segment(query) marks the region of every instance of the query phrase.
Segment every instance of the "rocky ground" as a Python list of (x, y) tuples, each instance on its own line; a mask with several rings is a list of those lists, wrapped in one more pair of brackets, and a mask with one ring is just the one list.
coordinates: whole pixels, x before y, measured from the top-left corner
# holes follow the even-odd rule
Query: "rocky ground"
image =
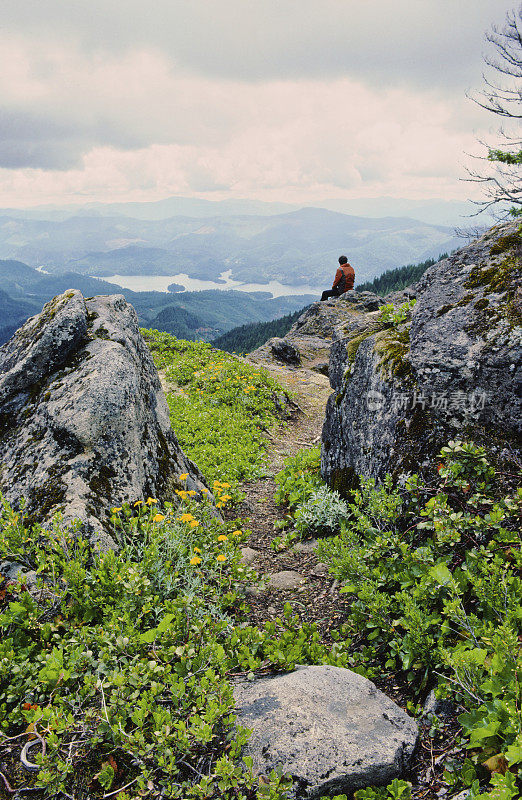
[[(249, 595), (250, 617), (253, 624), (260, 625), (282, 614), (287, 602), (303, 623), (317, 622), (324, 643), (331, 643), (330, 630), (339, 628), (346, 616), (349, 607), (335, 580), (329, 575), (326, 566), (319, 562), (314, 552), (314, 541), (303, 542), (288, 550), (277, 552), (271, 547), (271, 542), (278, 533), (273, 524), (284, 517), (285, 509), (275, 504), (274, 495), (277, 487), (274, 478), (283, 466), (284, 459), (297, 453), (300, 449), (319, 444), (326, 402), (331, 391), (327, 377), (309, 369), (263, 364), (281, 384), (292, 393), (296, 406), (287, 422), (271, 432), (266, 462), (266, 476), (242, 485), (246, 496), (241, 506), (234, 511), (247, 519), (251, 531), (244, 557), (258, 572), (262, 580), (259, 586), (251, 588)], [(462, 711), (448, 704), (437, 707), (437, 720), (434, 726), (430, 715), (436, 701), (430, 697), (421, 721), (419, 743), (414, 757), (413, 772), (406, 777), (413, 783), (412, 797), (416, 800), (451, 797), (451, 792), (443, 785), (442, 776), (445, 759), (464, 757), (464, 752), (458, 744), (459, 726), (455, 717)], [(409, 698), (408, 687), (399, 679), (388, 677), (375, 681), (380, 689), (405, 710)]]
[(331, 391), (327, 377), (311, 370), (269, 365), (268, 369), (283, 387), (291, 392), (296, 404), (288, 421), (271, 434), (264, 477), (245, 483), (241, 488), (247, 495), (238, 512), (248, 519), (248, 528), (252, 531), (245, 549), (245, 558), (262, 576), (267, 588), (251, 588), (249, 599), (252, 621), (258, 625), (281, 614), (288, 601), (303, 623), (316, 621), (328, 642), (328, 630), (340, 624), (346, 605), (325, 565), (320, 563), (314, 553), (314, 542), (304, 542), (282, 552), (275, 552), (270, 544), (278, 533), (273, 524), (284, 517), (285, 509), (275, 504), (274, 495), (276, 490), (275, 475), (283, 468), (284, 460), (302, 449), (319, 443), (326, 401)]

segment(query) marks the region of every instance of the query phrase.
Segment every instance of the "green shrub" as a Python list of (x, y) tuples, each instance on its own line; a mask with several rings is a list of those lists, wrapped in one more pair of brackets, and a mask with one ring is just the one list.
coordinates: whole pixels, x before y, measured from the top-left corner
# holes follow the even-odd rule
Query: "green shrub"
[[(328, 564), (331, 572), (343, 583), (342, 591), (351, 597), (351, 609), (345, 626), (357, 648), (350, 653), (355, 663), (368, 668), (379, 666), (386, 673), (403, 673), (413, 692), (421, 693), (441, 675), (438, 693), (449, 695), (469, 709), (459, 717), (471, 754), (471, 768), (468, 772), (473, 797), (490, 797), (480, 794), (485, 772), (477, 767), (491, 757), (503, 759), (505, 776), (492, 772), (493, 797), (519, 797), (518, 778), (522, 776), (522, 578), (522, 561), (519, 517), (522, 506), (521, 488), (506, 496), (499, 495), (494, 471), (483, 449), (470, 443), (452, 442), (441, 451), (437, 486), (429, 485), (412, 475), (404, 489), (394, 488), (389, 478), (379, 487), (364, 479), (350, 506), (350, 514), (338, 536), (320, 542), (317, 556)], [(361, 798), (382, 795), (360, 794)]]
[(284, 469), (275, 476), (275, 482), (278, 487), (274, 496), (275, 502), (280, 505), (285, 504), (292, 510), (307, 500), (315, 489), (325, 485), (320, 476), (320, 447), (300, 450), (295, 456), (284, 459)]
[(378, 321), (386, 326), (397, 328), (411, 317), (411, 311), (416, 303), (415, 299), (405, 302), (396, 309), (392, 303), (382, 305), (379, 310)]

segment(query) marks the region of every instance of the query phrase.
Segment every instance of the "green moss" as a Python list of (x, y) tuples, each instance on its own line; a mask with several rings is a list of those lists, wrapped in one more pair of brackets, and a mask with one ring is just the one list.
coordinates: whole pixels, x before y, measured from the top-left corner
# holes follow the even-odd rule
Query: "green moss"
[(401, 329), (388, 329), (377, 334), (375, 338), (374, 350), (379, 356), (379, 368), (382, 374), (386, 377), (390, 377), (394, 376), (402, 378), (411, 377), (412, 373), (411, 363), (407, 357), (410, 348), (409, 327), (405, 327)]
[(486, 291), (495, 292), (513, 291), (515, 274), (520, 267), (520, 261), (513, 253), (502, 260), (499, 264), (492, 266), (482, 266), (478, 265), (473, 268), (465, 284), (466, 288), (484, 288)]
[(449, 304), (445, 305), (438, 309), (436, 313), (437, 317), (443, 316), (454, 308), (467, 306), (474, 298), (474, 296), (472, 293), (468, 293), (459, 301), (454, 304)]
[(466, 306), (474, 299), (475, 295), (473, 293), (469, 293), (466, 295), (459, 301), (454, 305), (457, 307), (462, 307)]
[[(520, 324), (522, 320), (516, 299), (517, 285), (521, 266), (520, 259), (516, 253), (509, 253), (498, 265), (481, 267), (477, 265), (472, 271), (466, 283), (470, 287), (481, 287), (487, 292), (506, 293), (505, 300), (502, 304), (494, 308), (490, 306), (490, 300), (486, 297), (479, 299), (474, 306), (474, 311), (481, 312), (473, 317), (465, 328), (466, 332), (473, 336), (478, 334), (484, 337), (503, 319), (507, 320), (512, 328)], [(513, 243), (513, 237), (503, 237), (508, 240)], [(517, 234), (517, 241), (520, 245), (520, 238)]]
[(98, 471), (89, 479), (89, 486), (95, 495), (105, 498), (109, 498), (112, 492), (113, 482), (115, 475), (114, 471), (110, 469), (105, 465), (102, 464)]
[(96, 329), (95, 334), (96, 337), (101, 339), (108, 340), (110, 339), (109, 331), (101, 325), (100, 327)]
[(436, 315), (438, 317), (444, 315), (454, 308), (454, 304), (448, 304), (443, 306), (437, 310)]
[(357, 352), (361, 343), (375, 333), (375, 329), (371, 328), (356, 336), (348, 341), (345, 347), (346, 349), (347, 359), (350, 364), (354, 362)]
[(329, 482), (330, 488), (338, 492), (344, 498), (348, 498), (352, 492), (358, 488), (360, 484), (360, 478), (352, 467), (346, 467), (344, 468), (338, 468), (332, 471)]
[[(472, 338), (479, 336), (486, 339), (486, 336), (504, 316), (499, 309), (491, 308), (487, 305), (481, 305), (478, 313), (474, 315), (464, 327), (464, 331)], [(477, 309), (477, 303), (474, 308)]]
[(514, 298), (508, 302), (505, 315), (512, 327), (522, 326), (522, 304)]
[(60, 468), (57, 466), (52, 466), (48, 471), (48, 477), (46, 482), (42, 486), (37, 488), (31, 493), (30, 504), (33, 510), (31, 514), (27, 516), (27, 521), (31, 525), (47, 518), (64, 504), (66, 497), (66, 490), (60, 475)]
[(521, 246), (522, 240), (519, 229), (519, 231), (513, 232), (504, 237), (500, 237), (490, 249), (490, 255), (497, 255)]
[(0, 440), (2, 439), (10, 433), (13, 432), (12, 418), (12, 414), (2, 412), (0, 415)]
[(179, 481), (178, 477), (173, 472), (173, 460), (172, 453), (166, 438), (158, 426), (157, 435), (160, 447), (159, 452), (157, 455), (158, 461), (157, 483), (158, 487), (162, 494), (162, 499), (170, 501), (177, 500), (174, 490), (184, 488)]
[[(28, 341), (32, 343), (38, 340), (44, 327), (55, 317), (57, 312), (62, 305), (65, 305), (65, 301), (62, 296), (58, 296), (45, 304), (36, 323), (27, 327), (23, 326), (16, 332), (15, 336), (17, 340), (24, 343)], [(73, 293), (66, 293), (65, 298), (72, 297)]]

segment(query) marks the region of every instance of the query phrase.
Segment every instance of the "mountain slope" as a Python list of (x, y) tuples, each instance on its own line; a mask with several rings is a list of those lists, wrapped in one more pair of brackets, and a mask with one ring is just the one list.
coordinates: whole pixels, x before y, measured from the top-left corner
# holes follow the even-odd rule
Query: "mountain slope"
[(7, 328), (0, 334), (4, 342), (28, 316), (40, 311), (45, 302), (70, 289), (77, 289), (85, 296), (105, 294), (122, 294), (136, 309), (142, 326), (166, 331), (183, 338), (209, 340), (230, 330), (240, 324), (270, 320), (298, 310), (315, 298), (308, 295), (295, 295), (272, 298), (270, 293), (209, 290), (210, 291), (173, 293), (163, 292), (134, 292), (102, 280), (73, 272), (61, 274), (45, 274), (19, 261), (6, 260), (0, 262), (0, 289), (4, 294), (3, 305), (0, 297), (0, 328)]
[(344, 252), (356, 268), (359, 279), (367, 279), (399, 264), (423, 260), (456, 246), (451, 229), (404, 218), (369, 219), (316, 208), (304, 208), (283, 214), (198, 217), (175, 216), (164, 220), (145, 220), (122, 216), (79, 215), (59, 220), (26, 219), (6, 216), (0, 217), (0, 256), (22, 260), (34, 266), (44, 265), (49, 272), (58, 273), (68, 270), (104, 277), (116, 274), (173, 275), (183, 272), (193, 277), (215, 279), (221, 272), (231, 269), (234, 279), (261, 284), (273, 279), (292, 285), (329, 282), (338, 256)]

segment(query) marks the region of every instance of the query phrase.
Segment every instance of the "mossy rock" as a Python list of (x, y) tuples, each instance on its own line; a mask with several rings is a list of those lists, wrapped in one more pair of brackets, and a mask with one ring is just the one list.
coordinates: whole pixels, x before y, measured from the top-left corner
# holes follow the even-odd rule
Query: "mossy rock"
[(374, 351), (379, 355), (379, 362), (378, 367), (384, 377), (389, 377), (407, 378), (413, 376), (411, 363), (407, 357), (410, 349), (410, 329), (408, 325), (398, 329), (394, 328), (389, 328), (377, 334), (375, 338)]
[(490, 252), (491, 255), (499, 255), (522, 245), (522, 241), (520, 229), (503, 237), (499, 237), (495, 244), (491, 247)]

